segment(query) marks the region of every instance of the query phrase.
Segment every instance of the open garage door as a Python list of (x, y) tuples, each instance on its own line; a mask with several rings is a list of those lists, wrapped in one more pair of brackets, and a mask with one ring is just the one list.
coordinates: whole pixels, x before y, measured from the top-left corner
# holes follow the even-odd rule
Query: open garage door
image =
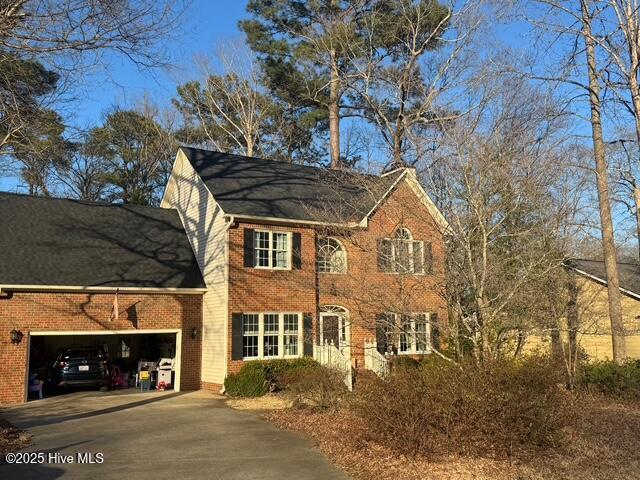
[[(31, 332), (29, 336), (29, 349), (27, 389), (27, 399), (39, 398), (38, 392), (29, 391), (38, 380), (44, 380), (43, 396), (64, 393), (68, 387), (99, 387), (103, 376), (100, 372), (100, 365), (104, 364), (109, 370), (108, 386), (112, 388), (135, 388), (135, 376), (140, 362), (156, 362), (160, 359), (174, 359), (172, 373), (164, 373), (164, 378), (171, 378), (171, 389), (179, 392), (180, 386), (181, 330), (124, 330), (123, 331), (67, 332)], [(57, 358), (64, 351), (69, 351), (81, 359), (74, 364), (67, 365), (67, 373), (63, 376), (60, 368), (55, 366)], [(114, 380), (113, 371), (120, 375)], [(95, 352), (105, 353), (103, 358)], [(155, 372), (151, 379), (157, 381)]]

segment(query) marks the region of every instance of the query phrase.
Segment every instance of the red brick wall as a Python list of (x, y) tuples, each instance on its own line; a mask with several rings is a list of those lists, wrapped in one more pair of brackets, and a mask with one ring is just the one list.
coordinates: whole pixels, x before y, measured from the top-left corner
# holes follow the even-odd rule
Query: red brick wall
[[(132, 321), (135, 308), (135, 323), (138, 329), (182, 329), (181, 362), (181, 390), (193, 390), (200, 388), (201, 343), (200, 338), (192, 339), (191, 331), (195, 328), (202, 331), (202, 297), (198, 295), (119, 294), (119, 321), (109, 321), (113, 303), (114, 294), (56, 293), (20, 293), (0, 295), (0, 404), (12, 404), (24, 402), (24, 398), (29, 338), (29, 331), (65, 331), (135, 330)], [(12, 329), (20, 330), (25, 336), (19, 345), (12, 344), (9, 337)]]
[[(299, 312), (312, 314), (315, 322), (317, 305), (315, 263), (315, 232), (311, 229), (284, 227), (267, 227), (255, 224), (239, 223), (236, 227), (229, 230), (229, 324), (228, 351), (229, 373), (237, 372), (244, 362), (232, 360), (231, 314), (237, 312)], [(297, 232), (301, 234), (302, 268), (298, 270), (272, 270), (249, 268), (244, 267), (243, 249), (245, 228), (270, 229), (285, 232)]]
[[(436, 312), (443, 327), (447, 322), (447, 307), (445, 297), (444, 258), (445, 254), (443, 236), (429, 211), (406, 182), (402, 182), (370, 219), (367, 229), (352, 232), (348, 235), (332, 234), (341, 240), (347, 252), (348, 270), (346, 274), (319, 274), (319, 305), (338, 305), (348, 309), (351, 326), (352, 360), (363, 367), (364, 357), (363, 347), (365, 340), (375, 338), (375, 321), (377, 315), (386, 311), (421, 312)], [(433, 259), (433, 275), (402, 275), (380, 272), (377, 263), (377, 239), (393, 236), (397, 228), (402, 226), (409, 229), (414, 239), (432, 243)]]
[[(294, 311), (314, 314), (314, 332), (320, 305), (337, 305), (348, 309), (352, 324), (351, 331), (352, 359), (363, 367), (363, 347), (365, 339), (375, 338), (375, 319), (377, 314), (388, 311), (437, 312), (439, 320), (446, 326), (447, 310), (444, 295), (444, 248), (443, 237), (429, 212), (406, 182), (402, 182), (383, 205), (371, 217), (368, 228), (349, 232), (330, 232), (332, 236), (340, 238), (347, 251), (348, 273), (343, 275), (316, 273), (316, 236), (329, 233), (311, 228), (271, 227), (241, 223), (229, 231), (229, 325), (231, 329), (231, 314), (235, 312), (279, 312)], [(243, 228), (263, 228), (301, 233), (303, 266), (301, 270), (279, 271), (243, 268)], [(409, 228), (415, 239), (433, 243), (434, 275), (403, 276), (378, 272), (377, 263), (377, 239), (390, 237), (399, 225)], [(244, 362), (231, 360), (231, 330), (229, 330), (229, 373), (236, 372)]]

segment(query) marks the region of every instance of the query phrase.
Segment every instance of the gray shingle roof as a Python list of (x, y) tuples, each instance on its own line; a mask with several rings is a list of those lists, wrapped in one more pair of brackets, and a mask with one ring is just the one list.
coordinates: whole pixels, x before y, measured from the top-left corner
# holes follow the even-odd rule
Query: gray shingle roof
[[(639, 296), (640, 294), (640, 264), (634, 263), (624, 263), (618, 262), (619, 279), (621, 288)], [(599, 279), (606, 284), (607, 278), (604, 261), (583, 259), (571, 259), (564, 263), (569, 267), (586, 273)]]
[(226, 214), (238, 216), (266, 217), (289, 220), (316, 221), (332, 223), (358, 222), (363, 219), (402, 174), (402, 169), (380, 177), (350, 172), (334, 170), (186, 147), (180, 148)]
[(38, 197), (0, 192), (0, 216), (2, 223), (0, 234), (0, 285), (92, 286), (162, 288), (204, 288), (205, 284), (176, 210), (95, 203), (63, 199)]

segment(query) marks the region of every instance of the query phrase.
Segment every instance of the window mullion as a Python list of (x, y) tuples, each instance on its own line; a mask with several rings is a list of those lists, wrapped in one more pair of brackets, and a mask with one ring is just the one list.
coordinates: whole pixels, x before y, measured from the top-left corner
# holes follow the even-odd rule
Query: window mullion
[(415, 315), (412, 315), (411, 318), (410, 322), (411, 340), (411, 349), (412, 353), (416, 353), (417, 351), (417, 335), (416, 330)]
[(258, 316), (258, 357), (263, 359), (264, 355), (264, 314), (260, 313)]
[(279, 312), (278, 317), (278, 347), (279, 357), (284, 357), (285, 354), (284, 349), (284, 314)]

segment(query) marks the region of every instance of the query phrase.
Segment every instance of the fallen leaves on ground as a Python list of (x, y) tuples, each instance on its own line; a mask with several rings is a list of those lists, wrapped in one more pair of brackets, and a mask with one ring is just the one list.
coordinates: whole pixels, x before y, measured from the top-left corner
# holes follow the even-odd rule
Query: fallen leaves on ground
[(0, 454), (17, 451), (29, 445), (31, 441), (31, 435), (23, 431), (19, 430), (7, 422), (0, 418)]
[(602, 397), (583, 397), (576, 405), (574, 426), (566, 430), (566, 443), (560, 448), (542, 453), (538, 452), (512, 459), (503, 459), (472, 457), (449, 457), (431, 461), (425, 458), (410, 458), (398, 455), (375, 442), (364, 440), (366, 427), (346, 409), (323, 412), (289, 409), (270, 412), (264, 416), (280, 428), (299, 432), (313, 439), (323, 453), (336, 465), (356, 480), (396, 480), (400, 478), (407, 480), (442, 480), (446, 479), (467, 480), (555, 480), (577, 478), (584, 480), (638, 480), (640, 474), (640, 405), (624, 403)]

